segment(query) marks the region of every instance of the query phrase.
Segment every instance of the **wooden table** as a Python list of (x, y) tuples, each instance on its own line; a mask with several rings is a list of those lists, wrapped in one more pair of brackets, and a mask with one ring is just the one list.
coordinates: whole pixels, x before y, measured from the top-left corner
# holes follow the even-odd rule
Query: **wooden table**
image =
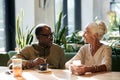
[(11, 74), (6, 74), (6, 71), (8, 71), (8, 68), (6, 67), (0, 67), (0, 80), (120, 80), (120, 72), (104, 72), (96, 73), (90, 74), (92, 73), (86, 73), (88, 74), (78, 76), (74, 75), (73, 75), (68, 71), (70, 70), (65, 70), (51, 69), (51, 71), (46, 73), (40, 73), (39, 70), (24, 70), (22, 74), (22, 77), (15, 77)]

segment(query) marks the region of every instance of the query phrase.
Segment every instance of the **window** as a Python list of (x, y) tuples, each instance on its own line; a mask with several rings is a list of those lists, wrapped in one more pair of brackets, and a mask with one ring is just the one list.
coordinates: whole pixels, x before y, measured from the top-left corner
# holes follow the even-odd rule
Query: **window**
[(110, 4), (111, 8), (111, 10), (116, 12), (117, 17), (120, 18), (120, 2), (111, 2), (111, 6)]
[(110, 2), (109, 0), (109, 5), (108, 5), (109, 7), (109, 11), (107, 12), (108, 18), (107, 31), (107, 35), (106, 33), (104, 37), (105, 39), (105, 40), (110, 42), (111, 43), (113, 44), (109, 44), (112, 46), (115, 45), (116, 41), (114, 40), (119, 40), (120, 32), (120, 0), (119, 2), (116, 0), (112, 0)]
[(62, 6), (63, 0), (55, 0), (55, 22), (57, 22), (59, 17), (59, 15), (62, 10)]
[(4, 0), (0, 0), (0, 51), (5, 51), (5, 35), (4, 37), (5, 33), (4, 35), (5, 29), (4, 31), (5, 27), (5, 23), (4, 25), (5, 21), (5, 16), (4, 18), (5, 13), (5, 9), (3, 8), (5, 8), (4, 4)]
[(14, 5), (15, 7), (14, 2), (16, 1), (12, 0), (0, 0), (0, 52), (4, 52), (12, 50), (16, 49), (15, 48), (15, 14), (14, 11), (15, 13), (15, 9)]
[(68, 34), (72, 34), (75, 30), (75, 26), (74, 23), (75, 25), (74, 20), (75, 22), (74, 17), (74, 0), (68, 1), (70, 0), (67, 0), (68, 5), (67, 6), (68, 10), (67, 8), (68, 12), (67, 10), (68, 14), (68, 31), (69, 29)]
[(68, 26), (68, 33), (67, 31), (68, 35), (69, 35), (76, 31), (82, 30), (81, 29), (81, 1), (79, 0), (69, 0), (71, 1), (67, 0), (55, 0), (55, 23), (58, 19), (58, 16), (61, 10), (63, 10), (63, 14), (67, 15), (66, 16), (66, 18), (64, 20), (63, 24), (66, 26)]
[(119, 30), (120, 28), (120, 2), (119, 2), (114, 1), (110, 2), (110, 9), (111, 11), (109, 13), (109, 23), (108, 27), (109, 31), (113, 32), (112, 33), (112, 36), (119, 36), (120, 32)]

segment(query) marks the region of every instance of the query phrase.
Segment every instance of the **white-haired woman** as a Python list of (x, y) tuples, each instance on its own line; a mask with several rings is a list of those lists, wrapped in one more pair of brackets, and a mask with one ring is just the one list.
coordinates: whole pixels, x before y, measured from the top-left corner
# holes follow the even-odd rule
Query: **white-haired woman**
[[(110, 47), (101, 43), (100, 41), (103, 37), (107, 30), (106, 27), (105, 23), (101, 21), (97, 22), (92, 22), (87, 25), (85, 31), (83, 35), (84, 38), (86, 43), (88, 43), (81, 47), (77, 54), (70, 60), (65, 64), (66, 68), (69, 68), (71, 65), (71, 68), (70, 68), (73, 74), (79, 74), (77, 75), (84, 74), (87, 72), (95, 72), (106, 71), (110, 71), (111, 69), (111, 59), (112, 51)], [(76, 60), (80, 60), (81, 64), (82, 65), (77, 65), (77, 66), (72, 63)]]

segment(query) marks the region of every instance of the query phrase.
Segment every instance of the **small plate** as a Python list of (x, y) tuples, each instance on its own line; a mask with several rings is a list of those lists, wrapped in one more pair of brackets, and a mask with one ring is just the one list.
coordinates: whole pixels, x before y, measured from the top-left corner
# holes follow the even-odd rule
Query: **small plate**
[(42, 73), (46, 73), (51, 72), (51, 69), (48, 69), (44, 71), (38, 70), (38, 72)]

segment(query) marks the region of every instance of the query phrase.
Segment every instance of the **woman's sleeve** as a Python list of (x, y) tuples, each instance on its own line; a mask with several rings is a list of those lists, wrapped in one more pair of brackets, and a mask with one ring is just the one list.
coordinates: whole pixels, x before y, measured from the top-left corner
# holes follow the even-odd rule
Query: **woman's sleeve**
[(84, 48), (85, 47), (81, 47), (75, 56), (71, 59), (65, 63), (65, 66), (68, 70), (70, 65), (70, 63), (71, 65), (74, 60), (81, 60), (83, 58)]
[(110, 71), (111, 70), (112, 62), (112, 50), (108, 45), (105, 49), (103, 61), (102, 59), (102, 63), (106, 65), (107, 69), (107, 71)]

